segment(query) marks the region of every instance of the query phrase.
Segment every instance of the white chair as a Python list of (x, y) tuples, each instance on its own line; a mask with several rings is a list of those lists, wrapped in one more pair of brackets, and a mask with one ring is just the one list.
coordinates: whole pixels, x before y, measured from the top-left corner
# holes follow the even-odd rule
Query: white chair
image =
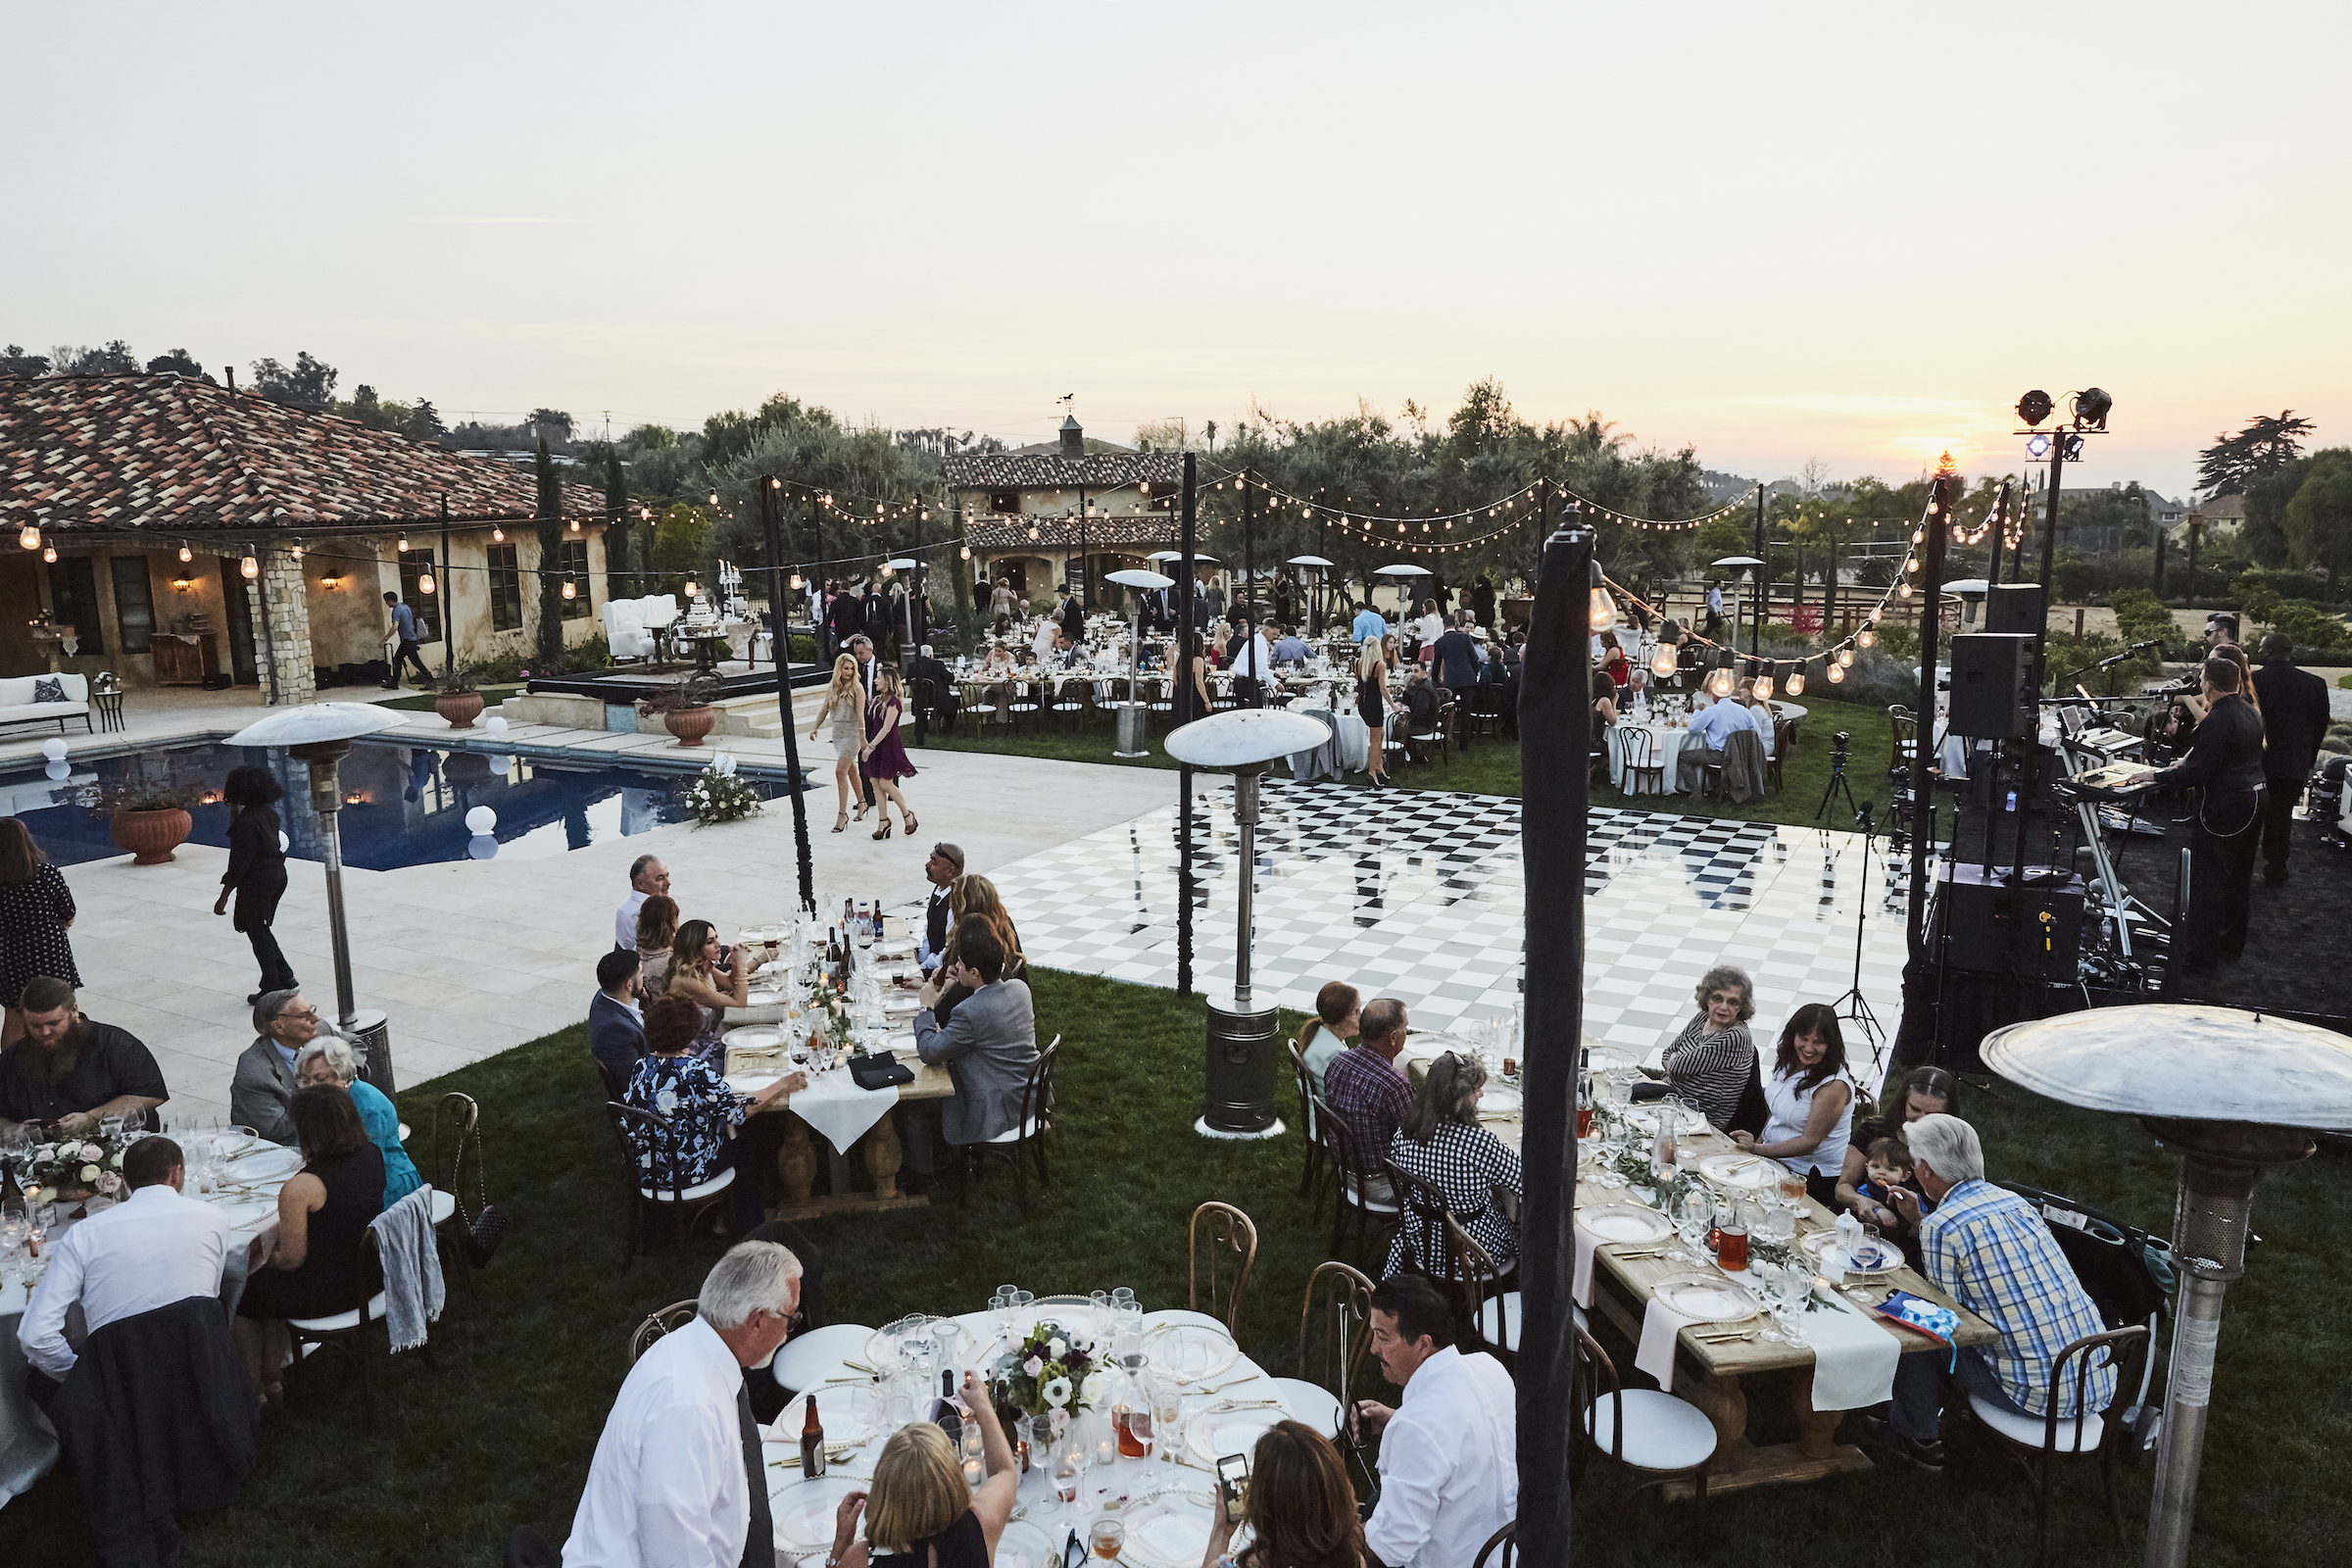
[[(1692, 1479), (1698, 1503), (1706, 1499), (1706, 1471), (1720, 1441), (1712, 1422), (1697, 1407), (1670, 1394), (1653, 1390), (1623, 1390), (1608, 1355), (1582, 1326), (1575, 1329), (1572, 1356), (1574, 1418), (1570, 1431), (1572, 1487), (1581, 1477), (1585, 1463), (1595, 1454), (1628, 1471), (1635, 1483), (1627, 1496), (1678, 1479)], [(1609, 1506), (1614, 1535), (1622, 1539), (1627, 1510), (1621, 1506)]]
[[(2086, 1381), (2093, 1372), (2112, 1367), (2119, 1393), (2135, 1388), (2139, 1366), (2148, 1349), (2151, 1329), (2145, 1324), (2135, 1324), (2076, 1340), (2061, 1350), (2053, 1362), (2050, 1380), (2051, 1412), (2039, 1418), (1997, 1407), (1979, 1395), (1970, 1394), (1970, 1410), (1998, 1446), (2025, 1469), (2035, 1495), (2038, 1561), (2045, 1565), (2051, 1560), (2050, 1516), (2055, 1488), (2051, 1467), (2054, 1459), (2067, 1456), (2097, 1457), (2101, 1466), (2104, 1500), (2111, 1525), (2122, 1540), (2122, 1522), (2114, 1479), (2114, 1459), (2122, 1425), (2109, 1423), (2102, 1412), (2090, 1409)], [(2056, 1414), (2060, 1394), (2071, 1387), (2077, 1415), (2063, 1417)]]

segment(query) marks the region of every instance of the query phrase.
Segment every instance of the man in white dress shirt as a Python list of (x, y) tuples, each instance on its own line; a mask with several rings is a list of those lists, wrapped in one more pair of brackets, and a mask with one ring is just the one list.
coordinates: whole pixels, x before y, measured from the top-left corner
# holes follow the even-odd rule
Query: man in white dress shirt
[(615, 916), (615, 947), (632, 953), (636, 952), (638, 915), (645, 902), (653, 896), (667, 896), (671, 880), (664, 864), (656, 857), (645, 855), (637, 858), (630, 866), (630, 893), (620, 904)]
[(184, 1165), (181, 1149), (169, 1138), (151, 1137), (134, 1143), (125, 1153), (122, 1174), (129, 1189), (127, 1200), (70, 1226), (56, 1244), (45, 1277), (27, 1303), (19, 1336), (27, 1362), (61, 1385), (79, 1357), (63, 1333), (68, 1309), (77, 1299), (91, 1335), (111, 1323), (198, 1296), (218, 1297), (229, 1241), (228, 1223), (215, 1206), (182, 1197)]
[(800, 1293), (801, 1264), (789, 1250), (774, 1243), (745, 1242), (726, 1252), (703, 1282), (694, 1320), (656, 1343), (629, 1371), (597, 1446), (590, 1473), (563, 1557), (564, 1568), (773, 1568), (777, 1564), (764, 1463), (742, 1374), (767, 1363), (785, 1340)]
[(1371, 1348), (1389, 1379), (1405, 1389), (1396, 1408), (1362, 1399), (1355, 1410), (1361, 1427), (1381, 1434), (1381, 1494), (1365, 1530), (1371, 1555), (1390, 1568), (1471, 1568), (1487, 1540), (1515, 1518), (1517, 1497), (1514, 1385), (1497, 1360), (1483, 1351), (1464, 1356), (1453, 1345), (1448, 1302), (1428, 1278), (1400, 1273), (1384, 1281), (1373, 1294)]

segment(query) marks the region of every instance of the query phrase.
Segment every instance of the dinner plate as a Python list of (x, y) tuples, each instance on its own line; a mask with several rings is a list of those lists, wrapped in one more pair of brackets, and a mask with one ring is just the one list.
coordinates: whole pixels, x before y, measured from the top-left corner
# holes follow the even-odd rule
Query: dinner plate
[(1213, 1329), (1194, 1323), (1169, 1323), (1147, 1331), (1144, 1348), (1152, 1370), (1166, 1374), (1180, 1384), (1211, 1380), (1235, 1364), (1239, 1357), (1238, 1348), (1221, 1326)]
[(877, 958), (910, 957), (915, 952), (915, 943), (904, 938), (886, 938), (872, 943), (870, 951)]
[(226, 1165), (223, 1173), (227, 1180), (239, 1183), (255, 1183), (269, 1181), (280, 1181), (301, 1169), (302, 1157), (297, 1150), (270, 1146)]
[(1593, 1045), (1587, 1048), (1587, 1064), (1592, 1072), (1617, 1072), (1630, 1071), (1638, 1065), (1638, 1059), (1634, 1053), (1615, 1047)]
[(1646, 1208), (1631, 1204), (1613, 1204), (1585, 1215), (1581, 1222), (1588, 1231), (1604, 1243), (1638, 1244), (1661, 1240), (1669, 1234), (1671, 1228), (1661, 1215)]
[(760, 1006), (774, 1005), (780, 1001), (782, 994), (780, 990), (773, 989), (750, 988), (746, 994), (748, 1006)]
[[(1857, 1249), (1858, 1257), (1840, 1259), (1839, 1266), (1844, 1271), (1865, 1275), (1886, 1274), (1903, 1266), (1905, 1261), (1900, 1248), (1882, 1239), (1875, 1242), (1865, 1239)], [(1824, 1265), (1823, 1272), (1834, 1276), (1837, 1271), (1827, 1267), (1827, 1254), (1837, 1250), (1838, 1236), (1835, 1230), (1825, 1230), (1803, 1236), (1798, 1243), (1802, 1250)]]
[(1455, 1035), (1432, 1032), (1408, 1034), (1402, 1054), (1420, 1058), (1432, 1058), (1450, 1051), (1473, 1058), (1477, 1053), (1471, 1043)]
[(728, 1088), (741, 1095), (756, 1096), (779, 1080), (784, 1074), (780, 1072), (770, 1073), (742, 1073), (727, 1075), (724, 1080)]
[(1761, 1309), (1753, 1297), (1740, 1287), (1719, 1275), (1699, 1272), (1687, 1272), (1668, 1276), (1653, 1286), (1653, 1294), (1669, 1309), (1686, 1318), (1709, 1322), (1727, 1322), (1747, 1318)]
[(1008, 1523), (999, 1542), (994, 1561), (998, 1568), (1059, 1568), (1063, 1552), (1042, 1528), (1026, 1519), (1018, 1519)]
[[(842, 1384), (814, 1389), (820, 1423), (828, 1445), (869, 1443), (881, 1433), (881, 1403), (870, 1386)], [(767, 1430), (767, 1441), (792, 1444), (796, 1449), (806, 1420), (807, 1392), (790, 1400)]]
[(750, 1051), (765, 1051), (781, 1045), (784, 1039), (783, 1031), (773, 1026), (744, 1026), (722, 1032), (721, 1044), (729, 1050)]
[(1784, 1167), (1777, 1161), (1750, 1154), (1713, 1154), (1701, 1159), (1698, 1168), (1703, 1176), (1722, 1185), (1753, 1190), (1775, 1185)]
[(213, 1140), (216, 1154), (224, 1159), (258, 1147), (263, 1141), (252, 1135), (233, 1131), (217, 1134)]
[(1235, 1454), (1250, 1455), (1260, 1436), (1272, 1425), (1295, 1418), (1283, 1408), (1273, 1407), (1215, 1413), (1203, 1412), (1193, 1417), (1186, 1431), (1185, 1450), (1213, 1470), (1217, 1457)]
[(1478, 1110), (1481, 1115), (1494, 1115), (1507, 1116), (1519, 1114), (1523, 1106), (1523, 1098), (1518, 1091), (1496, 1086), (1491, 1086), (1481, 1090), (1478, 1102)]
[(1123, 1558), (1138, 1568), (1197, 1568), (1204, 1556), (1211, 1527), (1208, 1512), (1183, 1499), (1163, 1496), (1125, 1513)]
[[(770, 1506), (775, 1546), (797, 1552), (831, 1546), (835, 1535), (839, 1503), (853, 1491), (870, 1490), (870, 1482), (829, 1475), (813, 1481), (802, 1479), (787, 1483), (782, 1490), (772, 1493)], [(798, 1477), (798, 1470), (771, 1470), (770, 1475)]]
[(274, 1199), (246, 1199), (218, 1205), (218, 1210), (231, 1231), (259, 1229), (274, 1216), (277, 1204)]

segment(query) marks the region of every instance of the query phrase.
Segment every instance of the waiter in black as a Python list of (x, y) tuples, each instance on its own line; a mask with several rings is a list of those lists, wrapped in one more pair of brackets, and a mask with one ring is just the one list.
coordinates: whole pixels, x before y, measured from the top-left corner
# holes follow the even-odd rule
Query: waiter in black
[(2261, 830), (2265, 883), (2274, 886), (2285, 883), (2294, 806), (2302, 797), (2330, 718), (2328, 688), (2321, 677), (2295, 667), (2291, 660), (2292, 641), (2274, 631), (2260, 645), (2263, 663), (2251, 676), (2265, 728), (2266, 794)]
[(2191, 834), (2190, 901), (2185, 931), (2179, 934), (2184, 974), (2211, 974), (2221, 958), (2233, 961), (2242, 956), (2247, 934), (2252, 871), (2265, 785), (2263, 720), (2240, 691), (2241, 673), (2235, 662), (2218, 657), (2206, 659), (2199, 675), (2208, 712), (2197, 726), (2187, 757), (2163, 771), (2143, 770), (2132, 781), (2163, 786), (2195, 785), (2203, 788)]

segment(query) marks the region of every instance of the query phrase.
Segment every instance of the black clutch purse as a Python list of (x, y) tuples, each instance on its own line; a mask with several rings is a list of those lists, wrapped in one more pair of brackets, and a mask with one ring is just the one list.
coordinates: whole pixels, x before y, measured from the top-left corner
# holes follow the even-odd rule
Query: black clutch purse
[(850, 1065), (853, 1080), (862, 1089), (871, 1091), (910, 1083), (914, 1076), (910, 1069), (890, 1054), (870, 1054), (853, 1058)]

